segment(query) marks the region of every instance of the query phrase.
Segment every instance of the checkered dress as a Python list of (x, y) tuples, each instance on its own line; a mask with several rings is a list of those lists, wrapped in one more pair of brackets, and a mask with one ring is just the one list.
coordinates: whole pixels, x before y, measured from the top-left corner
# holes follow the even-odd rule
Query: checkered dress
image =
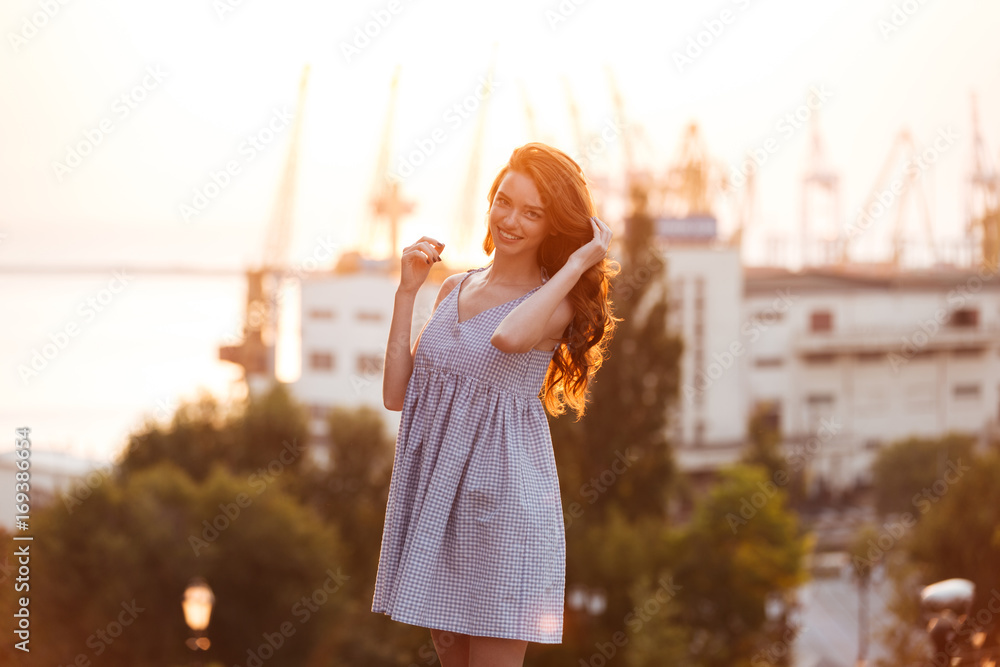
[(504, 354), (490, 344), (492, 333), (508, 313), (535, 290), (459, 323), (457, 304), (461, 283), (442, 300), (422, 332), (406, 393), (397, 440), (372, 610), (409, 624), (472, 635), (517, 639), (542, 643), (561, 643), (565, 578), (565, 535), (558, 479), (548, 425), (539, 393), (553, 353), (534, 349), (526, 353)]

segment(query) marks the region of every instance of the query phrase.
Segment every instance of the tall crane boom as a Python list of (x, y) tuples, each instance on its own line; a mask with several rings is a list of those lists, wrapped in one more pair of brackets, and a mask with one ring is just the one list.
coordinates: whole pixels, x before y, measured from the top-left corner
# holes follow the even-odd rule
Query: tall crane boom
[(472, 237), (473, 230), (478, 230), (477, 221), (482, 219), (477, 213), (477, 200), (481, 195), (478, 190), (482, 148), (485, 135), (488, 109), (493, 92), (492, 82), (494, 77), (497, 47), (494, 45), (486, 80), (482, 102), (479, 109), (465, 183), (461, 193), (456, 220), (457, 230), (457, 259), (471, 261), (475, 254)]
[(413, 202), (402, 199), (400, 178), (391, 176), (389, 168), (391, 146), (400, 70), (397, 65), (391, 82), (390, 95), (376, 166), (372, 191), (371, 205), (377, 223), (369, 227), (369, 236), (365, 244), (369, 252), (378, 245), (379, 240), (387, 236), (389, 245), (387, 257), (394, 258), (399, 250), (399, 229), (402, 218), (413, 210)]
[(1000, 178), (993, 165), (980, 130), (976, 95), (972, 95), (972, 119), (973, 141), (972, 164), (969, 180), (969, 190), (967, 202), (968, 214), (968, 227), (967, 232), (974, 245), (976, 235), (979, 234), (979, 262), (982, 267), (994, 272), (1000, 269)]
[(248, 390), (252, 392), (271, 383), (276, 377), (275, 355), (282, 277), (288, 269), (288, 250), (292, 236), (296, 185), (297, 181), (299, 147), (310, 68), (307, 64), (301, 75), (296, 109), (290, 141), (289, 151), (266, 232), (261, 265), (246, 271), (247, 289), (242, 341), (236, 344), (220, 346), (219, 359), (242, 366)]

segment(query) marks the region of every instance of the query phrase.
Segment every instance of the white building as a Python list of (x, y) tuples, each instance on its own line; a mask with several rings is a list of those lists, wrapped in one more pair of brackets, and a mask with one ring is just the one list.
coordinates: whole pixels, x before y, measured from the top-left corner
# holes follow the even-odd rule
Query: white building
[[(1000, 279), (973, 270), (877, 271), (855, 267), (806, 269), (796, 272), (776, 268), (742, 267), (737, 247), (704, 238), (681, 243), (674, 239), (665, 247), (671, 328), (684, 338), (679, 399), (672, 412), (670, 438), (681, 470), (705, 473), (740, 459), (746, 448), (748, 419), (762, 405), (783, 434), (786, 451), (808, 466), (813, 489), (821, 485), (837, 493), (865, 480), (873, 457), (882, 444), (909, 436), (937, 437), (954, 430), (996, 437), (1000, 427)], [(381, 375), (398, 276), (374, 269), (353, 272), (313, 274), (303, 278), (301, 289), (301, 378), (292, 386), (297, 398), (311, 408), (313, 434), (322, 442), (326, 436), (323, 418), (330, 407), (368, 405), (381, 411), (391, 432), (397, 428), (399, 414), (382, 408)], [(442, 279), (458, 270), (437, 266), (417, 298), (411, 341), (429, 316)]]
[[(866, 272), (855, 270), (810, 269), (795, 273), (770, 269), (748, 269), (745, 273), (744, 321), (758, 323), (761, 335), (745, 359), (750, 404), (768, 402), (788, 441), (800, 444), (818, 436), (813, 471), (834, 489), (844, 488), (865, 477), (874, 453), (885, 443), (911, 436), (937, 437), (954, 430), (974, 434), (985, 440), (995, 436), (1000, 419), (1000, 280), (984, 271), (956, 268), (915, 271)], [(787, 312), (765, 318), (778, 294), (785, 294), (790, 302)]]
[[(366, 405), (381, 411), (391, 432), (398, 427), (399, 413), (384, 409), (382, 399), (382, 369), (399, 276), (375, 268), (342, 273), (316, 273), (303, 276), (301, 283), (301, 376), (291, 387), (297, 399), (309, 408), (312, 432), (321, 444), (327, 436), (325, 417), (332, 406), (356, 407)], [(433, 272), (418, 294), (414, 309), (411, 344), (429, 316), (444, 276), (454, 272), (441, 269)]]
[(811, 473), (813, 489), (821, 485), (837, 493), (865, 480), (875, 453), (885, 443), (910, 436), (937, 437), (956, 430), (978, 435), (984, 440), (996, 436), (1000, 422), (1000, 279), (979, 270), (948, 268), (921, 271), (824, 267), (791, 272), (780, 268), (740, 267), (736, 248), (711, 241), (668, 244), (665, 249), (672, 309), (670, 326), (684, 337), (681, 388), (672, 435), (679, 467), (690, 472), (706, 471), (741, 458), (750, 414), (760, 406), (783, 433), (786, 454), (795, 454)]

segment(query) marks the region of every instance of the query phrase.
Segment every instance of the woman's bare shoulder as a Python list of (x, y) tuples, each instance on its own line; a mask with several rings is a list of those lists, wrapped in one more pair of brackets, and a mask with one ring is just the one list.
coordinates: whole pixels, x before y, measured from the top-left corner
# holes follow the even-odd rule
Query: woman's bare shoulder
[(447, 277), (442, 283), (434, 305), (435, 309), (446, 296), (461, 283), (462, 279), (467, 275), (467, 271), (462, 273), (454, 274)]

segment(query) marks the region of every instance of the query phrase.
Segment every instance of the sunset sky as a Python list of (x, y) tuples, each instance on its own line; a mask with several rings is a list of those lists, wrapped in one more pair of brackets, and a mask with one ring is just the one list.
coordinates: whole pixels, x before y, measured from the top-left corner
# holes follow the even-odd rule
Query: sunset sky
[[(145, 293), (138, 282), (124, 290), (115, 315), (101, 316), (45, 380), (25, 386), (16, 369), (75, 313), (79, 302), (107, 287), (117, 267), (156, 264), (240, 269), (260, 257), (296, 112), (303, 114), (292, 262), (311, 256), (320, 247), (354, 248), (363, 238), (393, 71), (400, 72), (390, 165), (397, 172), (419, 146), (434, 146), (401, 187), (417, 205), (401, 232), (406, 244), (425, 233), (449, 241), (469, 168), (478, 110), (463, 118), (455, 104), (475, 105), (495, 52), (495, 70), (480, 163), (480, 202), (492, 177), (516, 145), (540, 138), (575, 153), (566, 89), (572, 90), (585, 133), (596, 136), (616, 117), (607, 71), (614, 74), (640, 161), (662, 172), (676, 155), (683, 129), (696, 120), (713, 160), (728, 171), (771, 138), (775, 147), (758, 174), (759, 227), (748, 231), (747, 259), (762, 262), (766, 239), (792, 239), (798, 230), (801, 177), (807, 154), (808, 124), (789, 131), (786, 117), (810, 101), (810, 89), (826, 91), (819, 106), (827, 156), (841, 177), (843, 221), (852, 219), (872, 188), (895, 135), (906, 126), (922, 150), (944, 133), (956, 137), (923, 175), (937, 242), (963, 235), (965, 180), (970, 166), (970, 95), (977, 93), (982, 131), (995, 161), (1000, 143), (1000, 4), (978, 2), (744, 0), (707, 3), (626, 1), (465, 3), (437, 0), (346, 3), (249, 0), (180, 0), (169, 2), (8, 0), (0, 11), (0, 266), (93, 266), (108, 270), (82, 279), (2, 275), (4, 311), (0, 420), (12, 430), (24, 414), (51, 422), (50, 447), (109, 457), (138, 416), (201, 386), (220, 392), (233, 380), (231, 370), (212, 360), (214, 341), (239, 326), (241, 292), (223, 307), (186, 296), (199, 293), (187, 278)], [(622, 167), (622, 146), (617, 137), (588, 162), (588, 174), (614, 173)], [(127, 319), (158, 322), (159, 338), (133, 340)], [(70, 414), (85, 393), (104, 416), (95, 423)], [(305, 109), (294, 109), (303, 65), (312, 66)], [(221, 186), (197, 215), (184, 215), (213, 180)], [(143, 365), (148, 387), (130, 391), (125, 371)], [(169, 355), (195, 348), (206, 352), (182, 368)], [(527, 134), (525, 97), (534, 109), (541, 137)], [(864, 239), (872, 256), (882, 251), (883, 229)], [(105, 344), (97, 378), (87, 346)], [(718, 212), (723, 231), (733, 223), (722, 200)], [(177, 319), (181, 300), (188, 318)], [(236, 173), (219, 177), (230, 163)]]

